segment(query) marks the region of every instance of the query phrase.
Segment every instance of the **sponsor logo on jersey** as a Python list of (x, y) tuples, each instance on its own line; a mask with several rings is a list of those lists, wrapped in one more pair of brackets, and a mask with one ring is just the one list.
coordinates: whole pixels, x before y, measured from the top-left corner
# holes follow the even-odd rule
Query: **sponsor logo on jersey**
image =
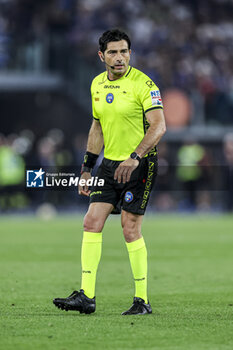
[(104, 88), (109, 89), (118, 89), (121, 87), (117, 85), (115, 85), (117, 86), (113, 85), (105, 85)]
[(150, 89), (154, 84), (155, 83), (151, 80), (147, 80), (149, 81), (146, 81), (146, 83)]
[(114, 98), (114, 95), (112, 93), (108, 93), (106, 96), (106, 100), (108, 104), (109, 102), (109, 104), (113, 102)]
[(128, 203), (132, 202), (133, 198), (133, 196), (132, 192), (128, 191), (127, 191), (125, 195), (125, 201)]
[(155, 105), (162, 106), (162, 100), (160, 95), (160, 91), (158, 90), (152, 90), (154, 91), (150, 91), (151, 98), (152, 102), (152, 105)]

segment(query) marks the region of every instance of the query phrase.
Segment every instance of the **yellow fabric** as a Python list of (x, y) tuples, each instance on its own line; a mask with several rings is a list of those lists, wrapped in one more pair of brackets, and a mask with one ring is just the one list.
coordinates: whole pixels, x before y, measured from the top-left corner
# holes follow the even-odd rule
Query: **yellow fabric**
[(129, 253), (130, 252), (135, 251), (145, 246), (144, 238), (142, 236), (141, 238), (135, 241), (128, 243), (126, 241), (126, 245)]
[(143, 138), (148, 126), (148, 122), (145, 117), (146, 112), (152, 109), (163, 108), (159, 90), (152, 80), (142, 72), (130, 66), (124, 76), (111, 82), (108, 78), (107, 72), (103, 72), (94, 79), (91, 86), (92, 103), (93, 117), (99, 121), (103, 132), (104, 142), (104, 157), (113, 160), (121, 161), (127, 159), (136, 148)]
[(99, 262), (101, 257), (102, 245), (102, 233), (95, 233), (84, 231), (82, 245), (81, 254), (82, 274), (82, 278), (81, 289), (83, 289), (85, 294), (90, 298), (94, 298), (95, 294), (96, 275)]
[(126, 243), (126, 245), (128, 250), (131, 267), (135, 283), (135, 297), (139, 297), (145, 300), (146, 303), (148, 303), (147, 292), (147, 251), (143, 237), (131, 243)]
[(90, 243), (97, 242), (101, 243), (102, 241), (102, 233), (96, 233), (84, 231), (83, 236), (83, 242)]

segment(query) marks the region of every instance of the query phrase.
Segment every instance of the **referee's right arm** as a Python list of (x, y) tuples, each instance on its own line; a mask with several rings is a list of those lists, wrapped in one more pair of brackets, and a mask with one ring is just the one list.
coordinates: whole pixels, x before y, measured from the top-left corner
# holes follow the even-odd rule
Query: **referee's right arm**
[(103, 147), (104, 142), (103, 137), (103, 135), (101, 125), (99, 121), (95, 119), (93, 119), (93, 122), (90, 129), (88, 137), (87, 146), (87, 151), (99, 155)]
[[(94, 119), (90, 129), (88, 137), (87, 146), (87, 152), (91, 153), (94, 155), (99, 155), (103, 147), (104, 142), (102, 130), (100, 122)], [(79, 184), (79, 193), (80, 195), (89, 196), (90, 192), (88, 186), (80, 186)], [(81, 179), (83, 179), (87, 180), (91, 178), (91, 172), (88, 172), (84, 171), (81, 176)]]

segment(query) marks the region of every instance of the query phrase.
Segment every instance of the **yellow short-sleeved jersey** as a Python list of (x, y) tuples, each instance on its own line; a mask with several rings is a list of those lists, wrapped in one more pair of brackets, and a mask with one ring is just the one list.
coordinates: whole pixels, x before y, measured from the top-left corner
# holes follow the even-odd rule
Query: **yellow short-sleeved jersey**
[[(92, 103), (93, 117), (99, 121), (103, 132), (104, 144), (104, 157), (108, 159), (121, 161), (127, 159), (136, 148), (142, 140), (149, 125), (145, 117), (146, 112), (153, 109), (162, 109), (163, 107), (159, 89), (150, 78), (140, 71), (134, 68), (129, 66), (127, 71), (124, 76), (114, 81), (110, 81), (106, 71), (94, 78), (91, 87)], [(149, 153), (156, 154), (156, 147)]]

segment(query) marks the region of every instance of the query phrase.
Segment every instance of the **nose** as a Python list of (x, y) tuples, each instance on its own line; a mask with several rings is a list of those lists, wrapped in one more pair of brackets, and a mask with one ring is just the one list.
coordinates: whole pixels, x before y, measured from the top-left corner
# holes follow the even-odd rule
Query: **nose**
[(117, 61), (121, 63), (122, 61), (122, 54), (120, 53), (118, 53), (116, 59)]

